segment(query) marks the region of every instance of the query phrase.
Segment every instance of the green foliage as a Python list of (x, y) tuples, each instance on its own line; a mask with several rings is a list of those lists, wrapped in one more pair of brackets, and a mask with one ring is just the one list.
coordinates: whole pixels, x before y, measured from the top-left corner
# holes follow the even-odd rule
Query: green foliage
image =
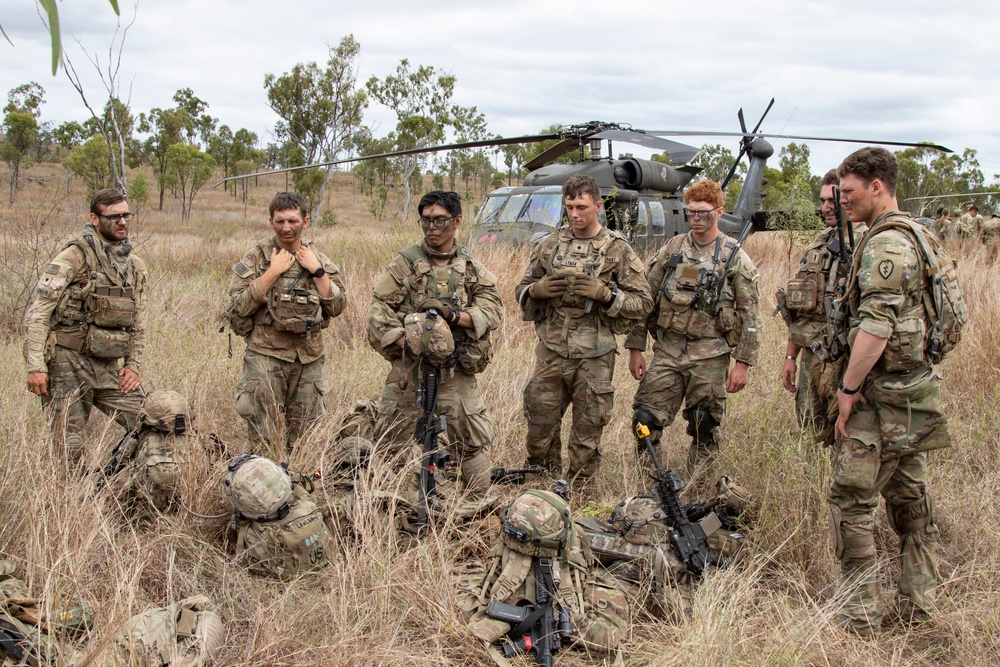
[[(724, 181), (735, 160), (735, 156), (730, 149), (720, 144), (704, 144), (701, 151), (691, 163), (694, 166), (701, 167), (703, 171), (698, 176), (713, 180), (720, 184)], [(734, 207), (743, 184), (743, 179), (747, 171), (746, 161), (741, 160), (725, 191), (725, 207), (730, 210)]]
[(373, 192), (368, 201), (368, 211), (376, 220), (381, 221), (384, 217), (385, 211), (388, 201), (389, 188), (385, 185), (380, 185), (374, 188)]
[(985, 180), (978, 161), (977, 152), (973, 149), (965, 149), (962, 154), (946, 154), (927, 147), (914, 147), (895, 152), (899, 170), (896, 193), (900, 207), (915, 214), (932, 213), (939, 205), (954, 209), (957, 200), (952, 198), (934, 199), (913, 199), (978, 191), (983, 188)]
[(137, 174), (131, 180), (127, 195), (129, 201), (132, 206), (132, 212), (138, 214), (140, 208), (147, 203), (149, 196), (149, 184), (144, 174)]
[(56, 127), (53, 131), (53, 138), (60, 147), (70, 151), (73, 147), (81, 145), (87, 135), (86, 131), (82, 125), (75, 121), (67, 121)]
[(197, 193), (212, 177), (216, 164), (214, 158), (191, 145), (180, 143), (169, 146), (166, 152), (166, 169), (164, 175), (165, 184), (177, 192), (182, 205), (182, 223), (189, 222), (192, 204)]
[(20, 175), (22, 170), (29, 162), (29, 153), (39, 140), (40, 125), (38, 119), (40, 115), (40, 107), (44, 102), (44, 90), (35, 81), (12, 88), (8, 94), (8, 102), (3, 110), (5, 114), (1, 128), (6, 138), (0, 148), (0, 156), (11, 168), (9, 199), (10, 204), (14, 203), (17, 192), (20, 188)]
[(318, 224), (319, 227), (328, 228), (337, 226), (339, 222), (338, 218), (334, 212), (330, 209), (325, 209), (322, 213), (319, 219)]
[(110, 168), (110, 151), (104, 139), (98, 135), (94, 135), (81, 145), (75, 147), (67, 157), (61, 163), (87, 184), (88, 191), (91, 195), (98, 190), (108, 187), (113, 184), (113, 175)]

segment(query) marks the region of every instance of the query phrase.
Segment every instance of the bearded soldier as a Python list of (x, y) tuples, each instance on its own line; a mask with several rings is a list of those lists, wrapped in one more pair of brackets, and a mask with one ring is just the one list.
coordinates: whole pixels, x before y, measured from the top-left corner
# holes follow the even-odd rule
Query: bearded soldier
[[(689, 474), (718, 449), (718, 428), (724, 417), (726, 394), (741, 391), (746, 384), (750, 367), (758, 363), (759, 339), (757, 328), (759, 293), (757, 271), (747, 254), (717, 228), (725, 200), (720, 185), (707, 179), (690, 186), (684, 194), (692, 231), (671, 238), (650, 261), (647, 277), (657, 301), (649, 320), (634, 324), (624, 345), (630, 349), (630, 373), (641, 382), (633, 402), (633, 430), (640, 422), (649, 428), (656, 444), (664, 428), (671, 424), (684, 401), (684, 416), (688, 423), (687, 432), (692, 438), (688, 459)], [(654, 354), (648, 368), (642, 352), (646, 349), (647, 333), (654, 339)], [(730, 371), (730, 356), (737, 361)]]
[(323, 378), (324, 352), (323, 329), (343, 311), (347, 300), (338, 266), (301, 237), (309, 223), (306, 201), (296, 192), (278, 192), (269, 204), (269, 224), (275, 236), (257, 243), (234, 268), (229, 290), (230, 303), (227, 315), (233, 332), (246, 338), (243, 375), (235, 394), (237, 412), (248, 422), (248, 449), (259, 453), (267, 443), (273, 448), (272, 455), (280, 459), (295, 443), (306, 429), (325, 412), (323, 397), (326, 390)]
[[(451, 455), (458, 461), (467, 490), (477, 496), (485, 492), (490, 482), (490, 465), (485, 449), (493, 439), (493, 427), (479, 392), (476, 375), (484, 370), (492, 357), (490, 333), (498, 327), (504, 312), (495, 275), (454, 239), (463, 218), (459, 194), (440, 190), (427, 193), (418, 203), (419, 223), (424, 233), (423, 243), (402, 249), (375, 283), (368, 325), (368, 339), (372, 347), (392, 364), (384, 387), (374, 434), (376, 445), (391, 453), (404, 451), (403, 446), (413, 442), (414, 425), (421, 411), (415, 397), (422, 371), (433, 370), (441, 374), (437, 394), (438, 414), (445, 415)], [(436, 320), (452, 351), (441, 358), (431, 358), (420, 346), (419, 328)]]
[(612, 381), (617, 352), (616, 334), (623, 334), (632, 322), (644, 320), (652, 304), (641, 261), (623, 236), (602, 226), (598, 216), (603, 205), (599, 185), (590, 176), (574, 175), (561, 187), (569, 224), (541, 240), (533, 249), (526, 272), (515, 291), (526, 318), (534, 322), (539, 339), (535, 355), (535, 367), (524, 392), (524, 409), (528, 424), (526, 443), (529, 465), (543, 466), (558, 476), (562, 471), (560, 429), (562, 418), (570, 402), (574, 404), (569, 446), (569, 477), (581, 485), (598, 471), (601, 459), (601, 436), (611, 414), (614, 396)]
[(144, 262), (133, 254), (127, 231), (132, 217), (123, 193), (107, 188), (93, 194), (88, 221), (81, 236), (70, 241), (50, 263), (37, 284), (35, 298), (26, 315), (27, 337), (24, 348), (28, 390), (40, 397), (55, 441), (70, 463), (79, 464), (84, 448), (83, 433), (90, 414), (95, 405), (129, 430), (135, 427), (142, 400), (139, 376), (146, 342), (145, 311), (146, 268)]
[[(884, 611), (873, 530), (880, 495), (884, 498), (890, 526), (900, 537), (898, 612), (902, 619), (926, 619), (933, 611), (938, 571), (927, 541), (936, 533), (932, 500), (927, 487), (927, 451), (950, 446), (947, 421), (941, 410), (940, 381), (934, 365), (960, 336), (944, 319), (932, 320), (946, 314), (945, 307), (965, 309), (950, 260), (907, 214), (899, 212), (895, 192), (898, 168), (894, 155), (881, 148), (868, 147), (849, 155), (839, 167), (841, 198), (847, 218), (870, 225), (865, 241), (857, 250), (847, 300), (851, 310), (850, 357), (839, 384), (830, 498), (831, 527), (837, 555), (842, 565), (837, 621), (846, 629), (864, 635), (879, 634)], [(947, 299), (935, 299), (935, 289), (952, 285)]]
[(831, 170), (823, 176), (820, 196), (821, 210), (827, 228), (810, 243), (801, 259), (794, 279), (776, 295), (780, 310), (789, 328), (788, 339), (781, 378), (786, 389), (795, 395), (796, 412), (801, 425), (809, 424), (818, 432), (825, 428), (830, 404), (836, 392), (836, 385), (839, 375), (834, 366), (825, 364), (812, 350), (812, 345), (822, 337), (827, 325), (827, 316), (840, 289), (844, 289), (850, 268), (842, 262), (841, 235), (845, 243), (860, 243), (867, 228), (864, 222), (842, 222), (853, 227), (853, 237), (846, 229), (839, 233), (833, 189), (840, 184), (835, 170)]

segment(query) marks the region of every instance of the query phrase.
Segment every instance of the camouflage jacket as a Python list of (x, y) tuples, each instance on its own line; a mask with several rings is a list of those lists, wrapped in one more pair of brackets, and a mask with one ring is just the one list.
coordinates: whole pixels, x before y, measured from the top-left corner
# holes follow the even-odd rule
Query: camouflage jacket
[[(652, 306), (652, 300), (641, 261), (621, 233), (604, 228), (591, 239), (578, 239), (573, 236), (572, 228), (567, 225), (537, 243), (532, 250), (528, 267), (516, 290), (518, 302), (524, 310), (540, 305), (542, 309), (534, 327), (543, 345), (564, 358), (593, 358), (601, 356), (617, 348), (616, 334), (626, 333), (631, 323), (644, 320)], [(610, 285), (617, 285), (617, 294), (607, 307), (565, 293), (560, 299), (537, 302), (529, 297), (528, 288), (543, 277), (557, 273), (587, 273)]]
[(995, 215), (988, 219), (984, 220), (982, 227), (982, 231), (984, 242), (996, 238), (1000, 238), (1000, 217)]
[[(808, 350), (814, 341), (820, 338), (825, 331), (828, 314), (837, 295), (837, 284), (839, 277), (848, 278), (850, 271), (850, 265), (841, 269), (839, 256), (831, 253), (828, 247), (829, 242), (838, 238), (836, 227), (825, 229), (813, 239), (801, 258), (795, 278), (786, 287), (785, 294), (789, 331), (788, 340), (799, 347)], [(860, 243), (869, 228), (864, 222), (854, 226), (854, 244)], [(849, 238), (845, 230), (845, 242)], [(791, 300), (788, 295), (796, 295)]]
[(980, 235), (984, 221), (983, 216), (978, 214), (975, 217), (966, 212), (960, 217), (958, 221), (960, 228), (960, 233), (966, 237), (975, 237)]
[[(269, 268), (272, 249), (277, 247), (276, 238), (257, 243), (234, 267), (229, 289), (229, 311), (233, 316), (251, 319), (252, 328), (246, 336), (247, 348), (252, 351), (289, 362), (299, 361), (304, 364), (318, 359), (324, 354), (323, 328), (329, 325), (330, 320), (340, 314), (346, 306), (346, 292), (338, 266), (308, 243), (330, 279), (332, 294), (327, 298), (320, 298), (313, 280), (297, 262), (278, 278), (267, 293), (261, 292), (260, 277)], [(275, 304), (283, 295), (298, 295), (314, 304), (316, 323), (303, 332), (289, 330), (276, 322)]]
[[(855, 258), (857, 274), (848, 293), (852, 319), (852, 328), (849, 340), (853, 343), (858, 331), (864, 331), (879, 338), (888, 339), (887, 346), (875, 368), (875, 372), (902, 372), (931, 365), (925, 357), (925, 347), (928, 333), (932, 324), (924, 306), (925, 300), (932, 302), (924, 262), (912, 236), (899, 229), (885, 229), (868, 236), (859, 258)], [(904, 213), (892, 211), (879, 216), (872, 225), (872, 230), (881, 222), (891, 217), (910, 217)]]
[[(25, 314), (26, 336), (24, 355), (28, 372), (47, 372), (47, 349), (56, 344), (87, 354), (83, 344), (91, 328), (128, 332), (129, 340), (123, 366), (139, 375), (146, 344), (145, 304), (148, 277), (145, 262), (130, 252), (125, 258), (115, 258), (110, 255), (119, 247), (106, 244), (88, 222), (82, 235), (70, 241), (46, 268), (36, 286), (34, 300)], [(132, 313), (125, 316), (131, 319), (131, 324), (116, 326), (100, 326), (94, 322), (96, 303), (107, 296), (123, 300)]]
[(759, 299), (758, 272), (750, 259), (742, 249), (738, 250), (724, 279), (718, 313), (715, 317), (697, 311), (695, 305), (697, 286), (703, 268), (710, 275), (720, 276), (735, 245), (735, 240), (720, 232), (716, 241), (702, 247), (695, 243), (689, 233), (671, 238), (656, 254), (650, 262), (647, 278), (656, 298), (655, 307), (647, 319), (633, 324), (625, 343), (627, 348), (645, 351), (647, 331), (662, 350), (675, 357), (686, 353), (694, 360), (711, 358), (731, 352), (737, 361), (753, 366), (758, 363), (760, 341), (758, 329), (758, 311)]
[(368, 340), (373, 349), (392, 362), (402, 356), (402, 349), (395, 344), (405, 333), (404, 318), (428, 299), (436, 299), (452, 308), (469, 314), (474, 328), (463, 329), (468, 345), (484, 355), (484, 361), (488, 361), (490, 332), (498, 327), (503, 315), (503, 306), (497, 284), (497, 277), (471, 254), (464, 246), (458, 245), (454, 256), (443, 266), (436, 266), (418, 244), (404, 249), (387, 265), (386, 269), (375, 281), (368, 324)]

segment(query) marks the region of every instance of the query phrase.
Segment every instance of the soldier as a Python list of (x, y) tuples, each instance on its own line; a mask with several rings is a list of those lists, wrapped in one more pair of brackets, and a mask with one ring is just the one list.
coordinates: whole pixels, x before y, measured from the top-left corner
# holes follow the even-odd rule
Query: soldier
[(598, 471), (601, 459), (601, 437), (612, 411), (614, 392), (612, 381), (617, 352), (616, 334), (625, 333), (631, 323), (645, 319), (652, 304), (641, 261), (621, 234), (602, 227), (598, 216), (603, 205), (598, 184), (590, 176), (574, 175), (561, 188), (570, 224), (541, 240), (532, 250), (529, 265), (515, 292), (526, 320), (534, 321), (539, 340), (535, 354), (535, 367), (524, 392), (524, 410), (528, 425), (526, 444), (529, 465), (543, 466), (558, 476), (562, 470), (560, 430), (562, 418), (571, 401), (574, 405), (569, 447), (569, 477), (581, 485)]
[(943, 240), (945, 236), (945, 227), (949, 220), (949, 212), (945, 206), (940, 206), (936, 211), (931, 227), (933, 233)]
[(48, 411), (49, 425), (57, 446), (71, 464), (79, 465), (84, 451), (83, 433), (90, 414), (95, 405), (128, 430), (136, 427), (143, 396), (139, 376), (146, 342), (145, 313), (146, 266), (142, 259), (130, 253), (133, 247), (127, 236), (132, 215), (122, 192), (106, 188), (95, 193), (91, 201), (89, 220), (80, 236), (71, 240), (50, 263), (37, 284), (35, 299), (26, 314), (27, 337), (24, 348), (28, 390), (41, 397), (43, 407)]
[(852, 282), (847, 295), (853, 322), (849, 360), (839, 385), (830, 499), (831, 527), (837, 555), (842, 564), (838, 621), (846, 629), (866, 636), (879, 633), (884, 609), (879, 582), (873, 528), (880, 495), (885, 498), (889, 524), (901, 538), (898, 610), (901, 619), (926, 619), (933, 610), (937, 570), (926, 540), (936, 533), (932, 500), (927, 488), (926, 451), (951, 446), (945, 417), (941, 412), (939, 378), (932, 364), (933, 347), (925, 347), (925, 334), (934, 328), (924, 304), (933, 303), (929, 276), (920, 245), (928, 240), (905, 213), (899, 213), (895, 193), (898, 166), (892, 154), (881, 148), (866, 147), (848, 156), (840, 166), (841, 198), (848, 219), (869, 224), (869, 233), (856, 254)]
[(247, 344), (242, 378), (235, 392), (236, 410), (248, 425), (247, 451), (260, 452), (266, 443), (275, 449), (270, 454), (280, 460), (309, 426), (325, 412), (323, 397), (326, 390), (323, 378), (324, 352), (323, 330), (345, 307), (346, 297), (338, 266), (301, 238), (309, 223), (306, 201), (296, 192), (278, 192), (269, 204), (269, 224), (275, 235), (271, 239), (258, 242), (234, 267), (229, 290), (230, 303), (227, 315), (233, 332), (245, 337)]
[[(817, 236), (807, 248), (801, 260), (795, 277), (777, 297), (780, 306), (785, 304), (782, 314), (790, 328), (781, 376), (786, 390), (795, 394), (796, 411), (800, 425), (810, 424), (817, 433), (825, 427), (830, 403), (835, 396), (837, 375), (830, 381), (823, 382), (824, 372), (830, 378), (829, 368), (812, 352), (812, 345), (820, 339), (826, 327), (828, 313), (838, 295), (838, 282), (849, 274), (850, 266), (842, 266), (840, 253), (840, 237), (834, 201), (834, 188), (840, 184), (835, 170), (831, 170), (823, 176), (820, 197), (821, 209), (827, 228)], [(853, 243), (859, 243), (867, 229), (865, 223), (844, 222), (853, 226)], [(844, 241), (850, 244), (850, 237), (846, 229), (842, 232)], [(801, 362), (796, 383), (797, 361)]]
[(979, 214), (978, 205), (971, 201), (967, 206), (967, 210), (959, 219), (962, 233), (964, 238), (970, 238), (981, 239), (984, 220), (983, 216)]
[[(641, 382), (633, 402), (633, 430), (638, 423), (647, 425), (656, 444), (663, 430), (673, 422), (683, 400), (688, 435), (692, 437), (688, 459), (689, 474), (717, 450), (727, 393), (740, 392), (746, 384), (750, 367), (758, 363), (759, 339), (757, 327), (759, 295), (758, 272), (744, 250), (736, 248), (736, 242), (718, 230), (718, 220), (723, 210), (724, 196), (718, 183), (705, 179), (688, 188), (684, 195), (691, 227), (690, 233), (671, 238), (650, 261), (647, 277), (657, 303), (648, 319), (634, 324), (624, 346), (630, 349), (629, 372)], [(648, 333), (653, 339), (654, 354), (648, 368), (643, 354)], [(730, 372), (730, 356), (737, 361)]]
[[(414, 425), (421, 412), (415, 398), (420, 371), (440, 367), (440, 384), (437, 397), (438, 414), (445, 415), (451, 454), (459, 463), (468, 492), (481, 496), (490, 484), (490, 465), (485, 449), (493, 439), (493, 427), (478, 389), (476, 375), (484, 370), (492, 357), (490, 333), (498, 327), (504, 312), (495, 275), (454, 240), (463, 217), (459, 194), (437, 190), (425, 194), (418, 204), (419, 223), (424, 232), (424, 243), (402, 249), (375, 282), (368, 327), (368, 340), (373, 348), (392, 363), (383, 391), (374, 434), (376, 445), (396, 454), (413, 441)], [(454, 352), (439, 360), (432, 360), (413, 347), (420, 338), (406, 335), (413, 323), (431, 309), (450, 327)]]

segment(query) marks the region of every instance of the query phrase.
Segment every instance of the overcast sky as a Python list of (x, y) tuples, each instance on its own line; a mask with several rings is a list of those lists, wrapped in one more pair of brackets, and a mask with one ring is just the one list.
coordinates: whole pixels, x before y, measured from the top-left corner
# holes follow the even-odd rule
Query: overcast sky
[[(534, 133), (553, 123), (569, 124), (598, 119), (650, 130), (738, 130), (736, 111), (742, 106), (752, 127), (772, 96), (777, 99), (762, 130), (792, 134), (935, 142), (957, 150), (976, 148), (987, 182), (1000, 172), (1000, 14), (992, 2), (972, 0), (946, 2), (918, 0), (714, 2), (511, 0), (505, 2), (377, 1), (141, 0), (126, 42), (122, 70), (130, 84), (133, 111), (171, 106), (175, 90), (187, 86), (210, 104), (209, 112), (234, 130), (244, 126), (269, 142), (277, 116), (265, 105), (264, 74), (281, 74), (300, 62), (326, 62), (327, 48), (351, 32), (361, 45), (360, 80), (391, 73), (402, 58), (456, 75), (455, 102), (484, 111), (492, 132), (506, 136)], [(42, 120), (85, 120), (87, 113), (62, 72), (52, 78), (48, 38), (32, 0), (6, 0), (0, 22), (14, 46), (0, 40), (0, 93), (33, 79), (47, 90)], [(60, 0), (59, 5), (66, 48), (96, 96), (100, 89), (73, 37), (105, 60), (116, 20), (107, 0)], [(835, 166), (855, 145), (811, 142), (812, 168), (816, 174)], [(395, 124), (392, 113), (373, 104), (365, 119), (381, 137)], [(124, 23), (135, 11), (127, 0), (119, 0)], [(689, 143), (721, 142), (736, 150), (736, 139), (706, 139)]]

